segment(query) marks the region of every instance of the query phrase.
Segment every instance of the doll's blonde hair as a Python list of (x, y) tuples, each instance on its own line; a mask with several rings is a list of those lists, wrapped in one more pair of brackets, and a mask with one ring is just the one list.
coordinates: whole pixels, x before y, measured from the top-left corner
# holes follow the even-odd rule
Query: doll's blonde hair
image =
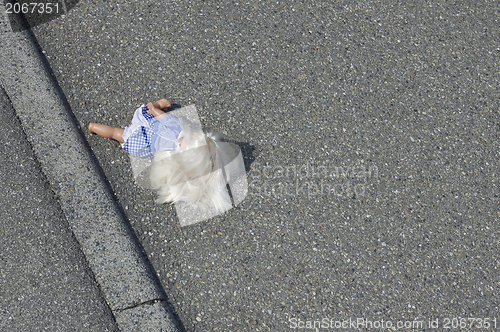
[(183, 128), (184, 135), (179, 151), (170, 151), (157, 153), (153, 160), (150, 175), (152, 189), (156, 190), (158, 197), (156, 202), (160, 204), (167, 202), (177, 203), (181, 202), (205, 210), (212, 210), (218, 213), (224, 212), (232, 207), (231, 202), (226, 186), (226, 181), (224, 173), (224, 160), (228, 160), (224, 146), (219, 135), (211, 133), (195, 132)]

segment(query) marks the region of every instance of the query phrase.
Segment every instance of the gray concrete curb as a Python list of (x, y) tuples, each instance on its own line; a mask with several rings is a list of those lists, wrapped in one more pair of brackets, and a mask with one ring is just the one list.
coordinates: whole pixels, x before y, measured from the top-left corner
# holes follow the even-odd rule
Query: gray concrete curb
[[(30, 31), (13, 33), (4, 10), (0, 15), (0, 41), (2, 49), (0, 56), (3, 66), (0, 72), (0, 79), (13, 105), (44, 172), (60, 200), (61, 207), (75, 236), (79, 242), (89, 264), (122, 331), (178, 331), (179, 327), (166, 301), (166, 297), (155, 275), (143, 254), (133, 233), (103, 180), (99, 168), (94, 161), (66, 103), (62, 99), (41, 58)], [(0, 8), (4, 8), (1, 0)]]

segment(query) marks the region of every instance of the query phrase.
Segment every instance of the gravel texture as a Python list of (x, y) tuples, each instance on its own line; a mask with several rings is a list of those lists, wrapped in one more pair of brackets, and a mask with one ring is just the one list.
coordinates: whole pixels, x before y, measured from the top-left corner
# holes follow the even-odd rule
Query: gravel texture
[(98, 137), (87, 138), (187, 331), (287, 331), (300, 321), (365, 319), (392, 323), (437, 320), (441, 329), (448, 318), (467, 317), (496, 319), (500, 327), (499, 302), (499, 119), (500, 4), (495, 1), (458, 2), (444, 1), (395, 2), (391, 1), (300, 1), (274, 2), (178, 1), (167, 3), (158, 1), (80, 2), (65, 16), (33, 29), (82, 128), (91, 121), (125, 127), (139, 104), (165, 97), (177, 105), (196, 104), (205, 129), (219, 131), (242, 146), (246, 156), (251, 193), (240, 206), (207, 222), (180, 229), (172, 205), (154, 206), (154, 195), (134, 186), (127, 156), (118, 143)]

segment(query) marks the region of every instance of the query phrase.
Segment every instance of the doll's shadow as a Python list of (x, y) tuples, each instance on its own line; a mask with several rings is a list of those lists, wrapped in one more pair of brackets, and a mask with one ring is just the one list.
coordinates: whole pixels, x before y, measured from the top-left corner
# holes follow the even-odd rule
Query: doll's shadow
[[(250, 170), (251, 165), (255, 160), (254, 152), (255, 148), (255, 146), (251, 144), (244, 142), (238, 142), (226, 139), (222, 139), (222, 141), (233, 143), (239, 146), (241, 150), (244, 162), (245, 167), (245, 171), (247, 174)], [(164, 111), (168, 113), (177, 109), (182, 108), (182, 106), (178, 104), (170, 104), (172, 105), (168, 108), (164, 110)]]
[(252, 144), (244, 142), (240, 142), (232, 141), (233, 140), (222, 139), (222, 141), (232, 143), (238, 145), (241, 150), (242, 155), (245, 167), (245, 171), (247, 174), (250, 170), (251, 165), (255, 160), (254, 152), (255, 148), (256, 147)]
[(182, 106), (178, 104), (170, 104), (172, 105), (168, 108), (163, 110), (167, 113), (173, 111), (177, 109), (182, 108)]

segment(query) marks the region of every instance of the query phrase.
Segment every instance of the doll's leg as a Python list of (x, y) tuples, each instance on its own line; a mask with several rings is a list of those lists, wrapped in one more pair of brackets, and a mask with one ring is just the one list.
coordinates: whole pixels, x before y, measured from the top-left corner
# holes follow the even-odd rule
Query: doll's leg
[(110, 138), (115, 140), (121, 143), (125, 142), (122, 136), (124, 131), (124, 129), (109, 126), (95, 123), (90, 123), (88, 128), (90, 133), (92, 134), (96, 134), (102, 137), (106, 138)]

